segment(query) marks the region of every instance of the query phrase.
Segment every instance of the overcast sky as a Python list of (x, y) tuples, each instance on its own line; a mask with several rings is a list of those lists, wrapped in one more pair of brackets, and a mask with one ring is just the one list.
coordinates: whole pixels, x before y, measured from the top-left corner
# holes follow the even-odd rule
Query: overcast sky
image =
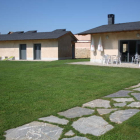
[(96, 27), (102, 25), (107, 24), (107, 15), (110, 14), (115, 14), (115, 23), (122, 23), (127, 22), (140, 21), (140, 0), (0, 0), (0, 32), (3, 34), (7, 33), (10, 31), (19, 31), (38, 30), (38, 32), (42, 32), (51, 31), (57, 29), (65, 29), (73, 32), (74, 34), (80, 32)]

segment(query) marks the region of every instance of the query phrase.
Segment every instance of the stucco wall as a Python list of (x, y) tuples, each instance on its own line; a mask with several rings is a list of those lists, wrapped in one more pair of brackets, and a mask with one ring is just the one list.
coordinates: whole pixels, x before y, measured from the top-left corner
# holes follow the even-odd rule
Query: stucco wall
[(0, 57), (1, 55), (2, 59), (5, 59), (5, 56), (11, 57), (9, 56), (15, 56), (15, 59), (19, 59), (19, 46), (18, 42), (14, 41), (8, 41), (10, 42), (5, 41), (4, 42), (0, 42)]
[(75, 35), (75, 36), (78, 40), (75, 44), (75, 58), (90, 58), (90, 35)]
[(42, 60), (58, 60), (58, 40), (47, 40), (43, 42), (42, 43), (42, 47), (41, 54)]
[[(134, 32), (128, 32), (112, 33), (108, 33), (98, 34), (94, 34), (92, 35), (94, 39), (94, 43), (96, 50), (95, 52), (91, 51), (90, 52), (90, 60), (93, 62), (100, 62), (101, 64), (102, 57), (104, 54), (113, 55), (118, 55), (119, 53), (119, 41), (122, 40), (140, 40), (140, 38), (139, 38), (136, 36), (138, 32), (139, 34), (140, 32), (136, 31), (132, 31)], [(99, 41), (100, 36), (102, 40), (102, 45), (104, 49), (104, 50), (105, 51), (101, 52), (97, 50)], [(106, 36), (110, 37), (107, 40)]]
[(90, 40), (90, 35), (75, 35), (75, 37), (79, 40)]
[(75, 58), (90, 58), (90, 43), (75, 43)]
[(0, 55), (4, 60), (5, 56), (11, 57), (9, 56), (15, 56), (15, 59), (18, 60), (19, 60), (19, 48), (20, 44), (26, 44), (26, 56), (27, 60), (33, 60), (33, 48), (34, 44), (36, 44), (40, 43), (41, 45), (41, 60), (58, 60), (58, 41), (56, 40), (27, 40), (23, 41), (1, 41), (0, 44)]
[(58, 58), (61, 59), (68, 58), (72, 58), (72, 39), (70, 35), (68, 34), (64, 36), (60, 38), (59, 37), (58, 44)]

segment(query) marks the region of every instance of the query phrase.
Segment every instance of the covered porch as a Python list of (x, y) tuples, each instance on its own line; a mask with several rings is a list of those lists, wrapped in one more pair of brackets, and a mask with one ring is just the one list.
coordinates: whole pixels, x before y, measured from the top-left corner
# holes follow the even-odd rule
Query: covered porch
[(139, 56), (140, 54), (140, 40), (120, 40), (120, 44), (119, 42), (120, 47), (119, 52), (121, 56), (121, 60), (122, 62), (126, 62), (130, 63), (131, 62), (135, 62), (136, 55), (137, 56)]
[[(123, 32), (111, 33), (105, 34), (107, 33), (97, 34), (91, 34), (91, 46), (90, 57), (90, 61), (93, 62), (102, 63), (102, 60), (104, 55), (108, 55), (121, 56), (121, 62), (130, 63), (136, 63), (135, 61), (136, 55), (139, 55), (140, 57), (140, 40), (138, 36), (137, 38), (138, 32), (136, 31), (132, 32)], [(100, 44), (100, 37), (101, 39), (102, 51), (98, 49)], [(92, 46), (94, 46), (94, 50), (92, 50)]]

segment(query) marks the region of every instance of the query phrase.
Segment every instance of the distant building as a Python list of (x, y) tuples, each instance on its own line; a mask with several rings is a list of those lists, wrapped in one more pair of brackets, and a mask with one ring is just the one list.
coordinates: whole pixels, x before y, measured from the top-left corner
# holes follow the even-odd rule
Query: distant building
[(91, 43), (90, 39), (91, 41), (90, 35), (83, 35), (85, 36), (81, 35), (75, 35), (75, 36), (78, 40), (75, 44), (75, 58), (90, 58), (90, 41)]
[[(121, 61), (124, 62), (130, 62), (132, 61), (132, 57), (136, 54), (139, 54), (140, 56), (140, 21), (136, 22), (123, 23), (115, 24), (115, 15), (111, 14), (109, 14), (108, 17), (108, 23), (107, 25), (103, 25), (86, 31), (80, 33), (77, 35), (91, 35), (91, 42), (95, 43), (92, 45), (95, 49), (94, 52), (91, 48), (90, 55), (90, 61), (93, 62), (97, 62), (101, 63), (102, 61), (102, 57), (104, 54), (113, 55), (121, 55)], [(98, 48), (99, 42), (100, 39), (102, 43), (103, 50), (101, 52)]]
[(75, 47), (75, 41), (77, 41), (77, 38), (69, 31), (64, 30), (66, 29), (58, 29), (51, 32), (41, 32), (33, 31), (23, 32), (25, 31), (17, 32), (10, 32), (7, 34), (0, 34), (0, 56), (3, 60), (5, 57), (9, 57), (14, 56), (15, 58), (15, 60), (53, 60), (66, 59), (70, 59), (75, 57), (75, 51), (74, 53)]

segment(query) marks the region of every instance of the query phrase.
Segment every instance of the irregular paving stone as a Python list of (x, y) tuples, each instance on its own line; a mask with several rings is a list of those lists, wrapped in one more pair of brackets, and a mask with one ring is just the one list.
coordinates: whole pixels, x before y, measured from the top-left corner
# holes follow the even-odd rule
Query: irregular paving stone
[(61, 140), (90, 140), (88, 138), (76, 136), (75, 137), (69, 138), (64, 138)]
[(140, 88), (135, 88), (137, 89), (132, 89), (135, 90), (140, 91)]
[(95, 112), (93, 111), (95, 110), (80, 107), (75, 107), (73, 108), (72, 108), (63, 112), (58, 113), (58, 114), (66, 117), (67, 118), (71, 118), (82, 117), (84, 115), (89, 115)]
[(65, 136), (72, 136), (76, 134), (71, 130), (69, 131), (66, 133), (65, 132)]
[(69, 121), (65, 119), (61, 119), (57, 117), (50, 115), (52, 116), (47, 117), (39, 118), (39, 120), (47, 121), (48, 122), (55, 123), (59, 124), (66, 125)]
[(5, 134), (6, 140), (57, 140), (59, 139), (61, 134), (62, 134), (63, 129), (59, 127), (54, 125), (41, 122), (32, 122), (30, 123), (16, 128), (6, 131), (6, 136)]
[(120, 110), (115, 112), (110, 115), (110, 119), (111, 121), (119, 124), (128, 119), (140, 111), (140, 110), (136, 109), (128, 109), (126, 110)]
[(116, 109), (97, 109), (98, 113), (101, 115), (108, 114), (113, 111), (118, 110)]
[(138, 100), (140, 100), (140, 93), (131, 93), (131, 95), (132, 95)]
[(138, 107), (139, 109), (140, 105), (140, 102), (133, 102), (130, 104), (126, 106), (131, 107)]
[(91, 134), (95, 136), (99, 136), (102, 135), (108, 131), (114, 128), (113, 127), (113, 126), (109, 124), (101, 117), (95, 115), (93, 116), (81, 118), (76, 121), (72, 124), (73, 127), (81, 133), (86, 134)]
[(104, 97), (110, 97), (108, 98), (113, 97), (131, 97), (127, 94), (133, 91), (123, 90), (121, 90), (117, 92), (109, 95)]
[(118, 107), (122, 107), (126, 106), (126, 103), (114, 103), (114, 106)]
[(128, 88), (125, 89), (127, 89), (140, 87), (140, 82), (139, 84), (132, 86)]
[(92, 101), (91, 101), (87, 103), (83, 104), (83, 107), (92, 107), (90, 108), (101, 107), (107, 108), (112, 107), (110, 105), (110, 101), (101, 99), (97, 99)]
[(113, 98), (111, 99), (117, 102), (129, 102), (136, 101), (132, 98)]

